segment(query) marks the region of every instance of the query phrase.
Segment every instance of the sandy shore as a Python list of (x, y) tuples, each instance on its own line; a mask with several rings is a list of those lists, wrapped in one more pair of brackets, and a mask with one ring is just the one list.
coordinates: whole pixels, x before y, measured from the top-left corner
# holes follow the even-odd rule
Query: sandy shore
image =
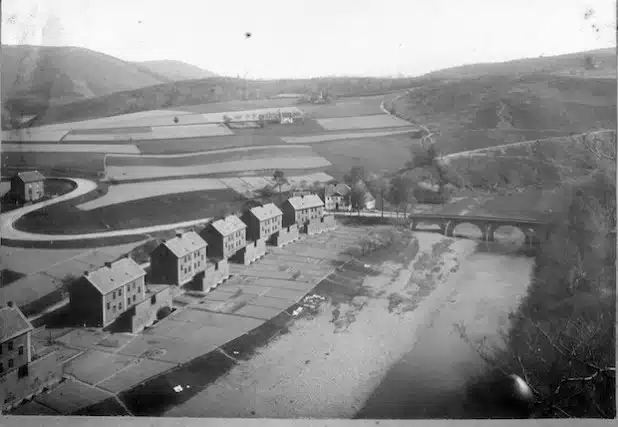
[(289, 332), (262, 348), (249, 360), (241, 361), (232, 369), (190, 400), (166, 412), (164, 416), (181, 417), (292, 417), (353, 418), (387, 373), (390, 367), (413, 347), (417, 338), (417, 329), (432, 320), (436, 305), (447, 297), (452, 290), (443, 285), (450, 274), (457, 270), (460, 260), (473, 253), (478, 243), (470, 240), (457, 240), (431, 233), (417, 233), (404, 249), (386, 256), (377, 254), (361, 261), (371, 265), (379, 273), (365, 277), (361, 287), (364, 291), (348, 298), (331, 294), (315, 316), (300, 318), (289, 328)]

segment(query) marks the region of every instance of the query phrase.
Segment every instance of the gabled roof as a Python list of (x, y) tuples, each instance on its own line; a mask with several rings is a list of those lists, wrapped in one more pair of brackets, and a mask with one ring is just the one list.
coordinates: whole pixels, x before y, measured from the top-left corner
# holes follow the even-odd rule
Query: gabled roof
[(0, 309), (0, 343), (7, 341), (32, 330), (34, 328), (24, 315), (19, 308), (6, 306), (1, 308)]
[(131, 258), (123, 258), (113, 263), (110, 267), (104, 266), (99, 269), (84, 275), (84, 278), (90, 283), (103, 295), (104, 295), (118, 288), (127, 283), (140, 277), (145, 276), (146, 272)]
[(337, 195), (346, 196), (351, 190), (351, 188), (347, 185), (343, 183), (340, 183), (336, 185), (330, 184), (325, 187), (325, 196), (332, 196)]
[(318, 196), (314, 194), (310, 194), (303, 197), (292, 197), (287, 200), (290, 204), (295, 210), (300, 210), (304, 209), (317, 207), (324, 206), (324, 204)]
[(28, 171), (24, 172), (17, 172), (16, 177), (25, 183), (34, 182), (38, 181), (45, 180), (45, 178), (40, 172), (36, 171)]
[(262, 221), (271, 218), (282, 215), (282, 211), (273, 203), (269, 203), (262, 206), (255, 207), (249, 210), (259, 221)]
[(167, 247), (176, 257), (180, 258), (194, 252), (207, 246), (207, 244), (195, 231), (189, 231), (166, 241), (161, 244)]
[(230, 215), (222, 219), (217, 220), (211, 223), (212, 227), (223, 236), (229, 235), (235, 232), (246, 228), (246, 225), (241, 219), (234, 215)]

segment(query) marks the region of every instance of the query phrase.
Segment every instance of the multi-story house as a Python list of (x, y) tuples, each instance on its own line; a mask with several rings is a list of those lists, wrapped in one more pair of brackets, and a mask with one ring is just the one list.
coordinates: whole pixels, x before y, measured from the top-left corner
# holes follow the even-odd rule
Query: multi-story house
[(45, 177), (37, 171), (29, 171), (25, 172), (19, 172), (11, 179), (11, 194), (22, 202), (36, 202), (44, 196), (44, 185)]
[(299, 228), (303, 226), (308, 222), (313, 220), (320, 219), (323, 215), (324, 204), (320, 198), (316, 195), (312, 194), (306, 196), (296, 197), (292, 197), (285, 201), (282, 206), (283, 216), (283, 226), (287, 227), (293, 224), (297, 224)]
[(273, 202), (265, 205), (255, 207), (247, 211), (243, 216), (243, 220), (247, 226), (247, 240), (254, 241), (261, 239), (267, 240), (274, 234), (280, 231), (282, 227), (282, 212)]
[(190, 231), (191, 232), (179, 233), (173, 238), (163, 242), (150, 253), (151, 271), (152, 280), (164, 284), (171, 284), (181, 286), (191, 281), (196, 275), (205, 270), (206, 266), (206, 260), (207, 244), (196, 232)]
[(106, 263), (104, 267), (92, 272), (87, 272), (69, 288), (71, 309), (84, 323), (100, 327), (106, 327), (113, 323), (118, 317), (145, 299), (146, 292), (145, 285), (145, 277), (146, 273), (133, 259), (126, 257), (111, 263)]
[(234, 215), (230, 215), (222, 219), (219, 219), (209, 224), (199, 235), (208, 243), (207, 252), (208, 257), (227, 259), (246, 246), (246, 225), (241, 219)]
[(325, 209), (331, 211), (348, 211), (351, 209), (350, 196), (351, 188), (347, 185), (343, 183), (337, 184), (330, 184), (325, 187), (322, 192)]
[(28, 375), (28, 366), (32, 359), (31, 350), (31, 332), (33, 328), (31, 324), (23, 314), (20, 309), (14, 306), (10, 301), (7, 306), (0, 308), (0, 379), (11, 371), (18, 370), (18, 378), (22, 378)]

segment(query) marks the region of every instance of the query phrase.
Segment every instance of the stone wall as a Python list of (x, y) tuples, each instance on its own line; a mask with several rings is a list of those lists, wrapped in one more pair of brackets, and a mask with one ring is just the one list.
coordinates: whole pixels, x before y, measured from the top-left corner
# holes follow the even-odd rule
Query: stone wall
[(289, 243), (298, 239), (299, 237), (299, 232), (298, 228), (296, 224), (292, 224), (291, 226), (282, 228), (279, 232), (272, 237), (272, 243), (274, 246), (281, 247)]
[(334, 229), (337, 225), (333, 215), (329, 215), (323, 217), (318, 220), (313, 220), (308, 222), (303, 228), (303, 232), (309, 235), (317, 234)]
[(203, 275), (197, 277), (196, 281), (198, 285), (197, 290), (205, 292), (215, 288), (219, 284), (229, 277), (230, 273), (229, 265), (227, 260), (218, 261), (218, 269), (215, 269), (215, 264), (211, 262), (208, 263), (206, 270)]
[(259, 239), (252, 242), (247, 242), (247, 246), (239, 251), (232, 259), (233, 261), (241, 264), (248, 265), (266, 254), (266, 244), (264, 239)]
[(128, 317), (128, 328), (130, 332), (137, 333), (143, 330), (147, 326), (153, 323), (156, 319), (157, 310), (165, 306), (172, 307), (173, 296), (171, 287), (167, 286), (152, 292), (146, 292), (146, 299), (134, 306), (134, 309), (130, 309), (127, 313)]
[(20, 404), (23, 399), (27, 399), (41, 392), (43, 388), (48, 387), (60, 381), (63, 374), (63, 366), (57, 359), (58, 354), (51, 352), (39, 359), (33, 360), (28, 367), (28, 376), (19, 379), (17, 369), (0, 376), (0, 407), (4, 412)]

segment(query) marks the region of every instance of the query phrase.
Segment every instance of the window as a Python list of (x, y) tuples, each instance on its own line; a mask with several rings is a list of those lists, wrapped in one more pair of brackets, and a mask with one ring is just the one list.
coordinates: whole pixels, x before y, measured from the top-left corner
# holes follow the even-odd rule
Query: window
[(8, 344), (8, 351), (12, 351), (13, 349), (13, 341), (11, 340), (12, 341), (8, 341), (7, 346)]
[(14, 365), (14, 361), (12, 358), (8, 360), (8, 367), (9, 369), (13, 367)]
[(137, 301), (136, 300), (136, 296), (134, 293), (133, 298), (133, 302)]
[(110, 310), (110, 304), (111, 303), (107, 302), (107, 310)]
[(151, 296), (151, 303), (153, 306), (156, 302), (156, 294), (155, 294)]
[(112, 307), (112, 310), (115, 314), (116, 310), (116, 306), (115, 303)]
[(112, 292), (112, 298), (115, 299), (116, 297), (116, 292), (114, 292), (116, 291)]
[(0, 362), (0, 373), (4, 372), (4, 368), (3, 363)]
[(20, 356), (24, 354), (24, 347), (22, 344), (20, 347), (19, 345), (18, 352), (18, 353)]
[(122, 309), (122, 303), (119, 303), (119, 304), (118, 308), (120, 312)]
[(142, 287), (138, 286), (137, 291), (140, 292), (141, 292), (141, 288)]
[(120, 289), (122, 288), (118, 289), (118, 296), (121, 296), (122, 294), (122, 289)]

